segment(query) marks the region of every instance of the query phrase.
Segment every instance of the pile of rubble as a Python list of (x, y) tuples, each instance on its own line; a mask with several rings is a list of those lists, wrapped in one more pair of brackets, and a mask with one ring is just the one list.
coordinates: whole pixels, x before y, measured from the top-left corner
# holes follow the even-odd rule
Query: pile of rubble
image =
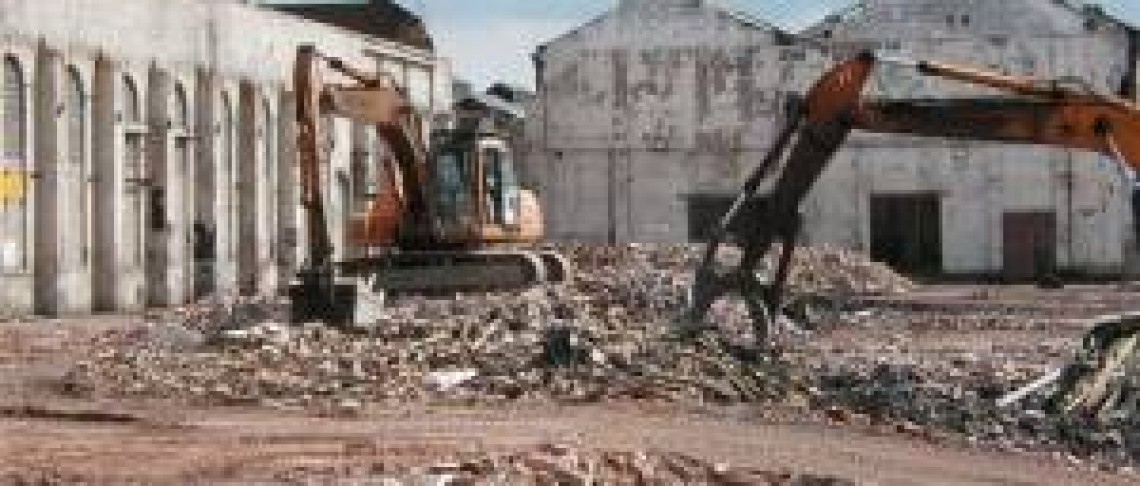
[[(485, 400), (548, 399), (574, 401), (626, 399), (729, 403), (779, 400), (797, 385), (778, 355), (741, 346), (754, 340), (743, 309), (728, 304), (714, 314), (729, 336), (708, 335), (695, 342), (675, 340), (673, 321), (684, 307), (692, 268), (700, 255), (700, 247), (631, 245), (622, 247), (560, 246), (579, 270), (570, 283), (544, 286), (520, 293), (460, 295), (449, 298), (404, 297), (391, 299), (378, 323), (361, 332), (350, 332), (317, 325), (285, 326), (282, 302), (219, 301), (178, 310), (175, 315), (155, 316), (147, 331), (107, 335), (99, 354), (79, 364), (68, 376), (67, 389), (90, 395), (158, 396), (210, 403), (253, 403), (282, 407), (321, 405), (354, 410), (367, 404), (430, 400)], [(810, 250), (801, 253), (807, 260), (793, 278), (792, 291), (900, 289), (906, 279), (842, 251)]]
[[(796, 250), (789, 278), (789, 287), (793, 293), (833, 295), (901, 294), (913, 291), (916, 287), (914, 282), (896, 272), (888, 266), (871, 260), (864, 254), (832, 246), (800, 247)], [(703, 258), (705, 249), (704, 245), (654, 245), (632, 244), (618, 247), (601, 247), (585, 245), (562, 245), (550, 248), (567, 256), (587, 275), (601, 271), (639, 272), (643, 271), (664, 272), (678, 283), (686, 286), (691, 282), (693, 273)], [(766, 259), (768, 268), (775, 268), (774, 252)]]
[[(998, 342), (990, 341), (983, 332), (993, 335), (1040, 326), (1058, 330), (1064, 326), (1032, 315), (997, 317), (987, 312), (906, 313), (893, 311), (866, 311), (843, 316), (854, 327), (868, 322), (884, 331), (848, 341), (825, 343), (819, 340), (789, 359), (797, 363), (809, 383), (807, 389), (812, 409), (826, 412), (829, 419), (838, 423), (881, 427), (924, 438), (941, 438), (1000, 450), (1053, 454), (1075, 464), (1087, 462), (1125, 473), (1140, 465), (1140, 379), (1124, 384), (1111, 399), (1115, 401), (1099, 415), (1068, 414), (1055, 412), (1049, 388), (1004, 406), (1001, 399), (1069, 361), (1079, 340), (1069, 335), (1021, 343), (1008, 337)], [(917, 336), (930, 330), (947, 331), (936, 344), (918, 342)], [(954, 342), (954, 334), (965, 336), (963, 344)], [(894, 336), (902, 328), (918, 332)]]
[(366, 404), (446, 399), (481, 400), (547, 399), (590, 401), (616, 398), (732, 402), (778, 399), (789, 383), (782, 364), (770, 356), (757, 355), (746, 361), (732, 354), (732, 349), (710, 338), (692, 344), (670, 340), (667, 328), (629, 322), (621, 312), (594, 318), (587, 327), (568, 314), (558, 318), (541, 304), (547, 300), (539, 291), (519, 298), (405, 302), (391, 310), (390, 322), (363, 336), (313, 324), (298, 328), (270, 323), (220, 333), (187, 350), (155, 345), (157, 335), (173, 335), (168, 326), (154, 326), (148, 336), (117, 336), (96, 359), (80, 364), (68, 377), (69, 388), (95, 394), (158, 396), (225, 404), (252, 403), (282, 407), (324, 405), (354, 410)]
[(836, 478), (733, 468), (725, 464), (714, 464), (680, 454), (658, 454), (584, 450), (560, 446), (545, 446), (538, 449), (505, 456), (478, 456), (402, 471), (386, 471), (383, 465), (336, 467), (320, 469), (304, 468), (276, 475), (274, 481), (297, 483), (358, 481), (373, 484), (454, 484), (487, 485), (514, 484), (562, 484), (585, 485), (624, 484), (678, 484), (804, 486), (853, 486), (854, 482)]

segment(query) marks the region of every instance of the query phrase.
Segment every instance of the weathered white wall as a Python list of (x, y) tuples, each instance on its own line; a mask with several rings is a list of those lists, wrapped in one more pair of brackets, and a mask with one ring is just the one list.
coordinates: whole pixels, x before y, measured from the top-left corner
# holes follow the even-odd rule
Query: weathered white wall
[[(92, 310), (134, 310), (146, 305), (180, 304), (207, 290), (269, 293), (285, 285), (300, 259), (300, 225), (290, 88), (295, 47), (306, 42), (359, 66), (392, 69), (427, 117), (449, 109), (450, 73), (446, 63), (427, 52), (289, 16), (223, 0), (0, 0), (0, 56), (12, 56), (21, 63), (29, 105), (27, 116), (27, 213), (31, 222), (26, 244), (29, 264), (24, 270), (5, 267), (0, 274), (0, 314), (36, 311), (48, 314), (80, 313)], [(82, 76), (85, 98), (84, 163), (76, 165), (68, 161), (67, 96), (67, 70), (73, 68)], [(208, 267), (196, 264), (192, 251), (194, 221), (204, 222), (216, 233), (216, 260)], [(133, 180), (125, 168), (127, 132), (141, 133), (145, 153), (141, 180)], [(133, 80), (138, 90), (142, 123), (135, 127), (123, 120), (125, 76)], [(165, 191), (164, 229), (154, 228), (150, 223), (154, 188)], [(176, 124), (173, 85), (184, 87), (189, 114), (186, 127)], [(334, 174), (348, 172), (349, 154), (336, 152), (327, 165)], [(228, 98), (233, 137), (227, 137), (222, 97)], [(348, 135), (341, 133), (329, 141), (337, 147), (352, 147)], [(332, 201), (343, 200), (339, 184), (330, 184)], [(185, 159), (176, 153), (185, 144)]]
[(777, 31), (697, 2), (626, 1), (607, 15), (548, 44), (540, 53), (543, 62), (539, 100), (526, 130), (535, 141), (528, 169), (544, 181), (539, 188), (547, 211), (551, 238), (558, 239), (640, 241), (676, 241), (688, 237), (686, 194), (732, 191), (772, 141), (774, 121), (781, 119), (787, 94), (811, 79), (801, 66), (819, 63), (822, 56), (797, 46), (782, 46)]
[[(1131, 218), (1128, 188), (1114, 164), (1101, 155), (1064, 149), (856, 134), (840, 154), (808, 206), (809, 234), (812, 241), (840, 243), (866, 250), (870, 243), (869, 194), (937, 192), (943, 196), (943, 239), (944, 271), (959, 274), (993, 273), (1002, 269), (1003, 212), (1048, 211), (1057, 213), (1057, 254), (1060, 266), (1091, 273), (1110, 274), (1121, 271)], [(930, 59), (983, 67), (1046, 79), (1073, 78), (1083, 80), (1099, 93), (1117, 93), (1128, 69), (1128, 36), (1122, 26), (1101, 20), (1085, 25), (1089, 17), (1049, 0), (1011, 0), (993, 3), (968, 0), (870, 0), (809, 30), (806, 34), (829, 46), (836, 58), (869, 48), (900, 57)], [(878, 97), (905, 98), (988, 95), (994, 92), (954, 82), (918, 76), (905, 67), (887, 65), (879, 67), (867, 94)]]
[[(783, 93), (804, 91), (831, 62), (868, 48), (895, 55), (958, 62), (1047, 78), (1070, 77), (1085, 79), (1100, 92), (1116, 92), (1127, 70), (1128, 36), (1119, 25), (1101, 20), (1088, 30), (1085, 16), (1050, 0), (871, 0), (804, 33), (813, 47), (785, 47), (765, 25), (744, 23), (701, 1), (625, 0), (604, 16), (539, 48), (541, 83), (536, 113), (528, 120), (527, 133), (535, 146), (527, 168), (538, 174), (553, 238), (601, 241), (682, 241), (688, 237), (684, 194), (731, 192), (767, 150), (780, 119)], [(867, 251), (870, 244), (869, 200), (872, 194), (935, 192), (942, 196), (944, 270), (950, 273), (989, 273), (1002, 269), (1002, 214), (1007, 211), (1048, 210), (1058, 213), (1058, 255), (1062, 266), (1107, 274), (1120, 270), (1130, 217), (1127, 192), (1114, 167), (1098, 155), (1057, 149), (857, 134), (838, 156), (805, 206), (810, 243), (835, 243)], [(876, 72), (869, 95), (900, 98), (995, 94), (955, 83), (921, 78), (900, 67), (883, 66)]]

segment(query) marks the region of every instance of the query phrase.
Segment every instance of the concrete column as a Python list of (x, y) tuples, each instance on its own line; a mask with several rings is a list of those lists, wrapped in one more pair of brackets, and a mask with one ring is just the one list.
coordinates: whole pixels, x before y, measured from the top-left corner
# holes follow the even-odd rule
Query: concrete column
[(229, 294), (238, 293), (239, 229), (239, 175), (237, 137), (237, 122), (238, 116), (237, 105), (239, 88), (236, 82), (214, 79), (216, 93), (214, 99), (216, 103), (215, 120), (217, 128), (213, 143), (218, 163), (217, 201), (219, 205), (217, 226), (218, 262), (217, 266), (219, 291)]
[[(36, 311), (49, 315), (86, 313), (91, 309), (90, 168), (92, 62), (77, 55), (70, 56), (41, 44), (37, 54), (36, 105), (38, 135), (36, 145), (37, 158), (40, 162), (40, 185), (37, 195), (37, 245), (41, 250), (36, 258)], [(71, 115), (81, 117), (73, 123)]]
[(270, 86), (264, 86), (259, 89), (259, 114), (260, 176), (257, 181), (260, 185), (258, 203), (263, 217), (258, 219), (261, 246), (265, 250), (259, 257), (258, 274), (258, 292), (264, 295), (270, 295), (277, 292), (279, 283), (279, 271), (277, 263), (281, 253), (278, 227), (280, 218), (279, 209), (280, 145), (278, 141), (280, 129), (278, 117), (279, 109), (276, 89)]
[(238, 195), (239, 217), (238, 243), (239, 247), (239, 287), (243, 294), (254, 295), (264, 290), (269, 276), (268, 268), (271, 260), (268, 229), (270, 216), (267, 211), (266, 192), (270, 186), (266, 180), (265, 123), (263, 98), (256, 87), (248, 83), (242, 83), (240, 90), (239, 113), (238, 121), (239, 173)]
[(145, 86), (146, 72), (131, 69), (107, 58), (102, 58), (95, 63), (92, 109), (92, 236), (93, 240), (91, 285), (94, 311), (138, 311), (145, 305), (146, 295), (143, 251), (146, 227), (146, 185), (142, 149), (145, 135), (144, 110), (139, 86)]
[(122, 99), (117, 95), (121, 90), (116, 64), (105, 57), (95, 62), (92, 104), (92, 186), (92, 236), (93, 240), (91, 262), (93, 271), (91, 284), (93, 310), (104, 312), (117, 310), (120, 300), (130, 299), (130, 289), (123, 287), (124, 277), (120, 267), (122, 253), (130, 248), (123, 244), (125, 186), (123, 168), (123, 151), (124, 143), (121, 107)]
[(300, 252), (299, 238), (301, 233), (299, 224), (300, 210), (299, 171), (296, 150), (295, 101), (291, 93), (283, 91), (279, 94), (278, 123), (278, 200), (278, 217), (277, 221), (279, 248), (277, 260), (278, 272), (278, 284), (280, 288), (285, 288), (290, 284), (299, 268), (299, 263), (303, 256)]
[[(37, 77), (35, 48), (0, 45), (0, 63), (9, 58), (15, 61), (19, 69), (23, 106), (23, 144), (19, 151), (12, 153), (0, 152), (0, 156), (6, 159), (4, 168), (11, 171), (9, 175), (10, 192), (8, 205), (9, 217), (14, 218), (10, 227), (19, 229), (0, 237), (0, 243), (6, 247), (0, 249), (0, 315), (21, 315), (33, 312), (35, 298), (34, 265), (36, 253), (35, 236), (36, 226), (36, 180), (33, 176), (38, 170), (35, 151), (32, 142), (35, 138), (35, 124), (36, 116), (34, 110), (36, 96), (34, 81)], [(0, 112), (4, 109), (0, 104)]]

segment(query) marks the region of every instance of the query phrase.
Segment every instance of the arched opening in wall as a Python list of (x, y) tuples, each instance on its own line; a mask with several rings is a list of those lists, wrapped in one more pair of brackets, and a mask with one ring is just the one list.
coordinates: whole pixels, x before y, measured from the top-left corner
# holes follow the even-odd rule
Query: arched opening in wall
[(73, 241), (79, 243), (74, 245), (75, 251), (66, 251), (64, 259), (65, 267), (71, 268), (88, 265), (90, 257), (90, 195), (88, 179), (86, 128), (87, 113), (86, 92), (81, 74), (74, 66), (68, 66), (67, 71), (67, 92), (64, 111), (67, 115), (67, 124), (66, 133), (68, 154), (66, 171), (60, 171), (71, 174), (61, 183), (66, 193), (78, 197), (77, 212), (78, 221), (62, 224), (60, 230), (63, 244), (68, 245)]
[[(120, 86), (121, 116), (124, 129), (123, 134), (123, 156), (124, 197), (122, 209), (122, 241), (125, 246), (122, 257), (131, 271), (141, 271), (145, 264), (146, 246), (146, 189), (148, 181), (144, 161), (146, 128), (142, 117), (141, 102), (138, 86), (132, 77), (123, 75)], [(140, 303), (145, 300), (145, 287), (137, 289), (137, 299)]]
[(4, 56), (0, 86), (3, 98), (0, 102), (0, 115), (2, 119), (0, 130), (0, 274), (26, 273), (30, 270), (27, 255), (28, 229), (27, 183), (29, 172), (27, 164), (27, 102), (25, 92), (25, 76), (19, 61), (11, 56)]

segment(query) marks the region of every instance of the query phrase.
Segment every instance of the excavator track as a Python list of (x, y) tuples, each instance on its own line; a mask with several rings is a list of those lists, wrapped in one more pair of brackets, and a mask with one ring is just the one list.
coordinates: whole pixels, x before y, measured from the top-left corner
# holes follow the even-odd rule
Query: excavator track
[(500, 250), (479, 251), (429, 251), (397, 252), (382, 256), (357, 259), (341, 264), (345, 274), (361, 277), (371, 281), (373, 288), (390, 293), (425, 293), (480, 292), (518, 290), (546, 283), (559, 283), (567, 281), (571, 275), (571, 265), (562, 255), (552, 252)]

